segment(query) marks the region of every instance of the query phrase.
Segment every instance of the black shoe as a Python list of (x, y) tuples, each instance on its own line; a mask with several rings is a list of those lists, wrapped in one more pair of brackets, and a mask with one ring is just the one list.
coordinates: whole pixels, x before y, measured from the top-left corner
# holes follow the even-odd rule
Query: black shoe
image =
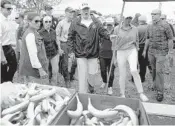
[(145, 83), (145, 78), (141, 79), (142, 84), (144, 81)]
[(88, 83), (88, 88), (90, 93), (94, 93), (95, 91), (94, 92), (94, 87), (89, 84)]
[(161, 102), (162, 101), (164, 97), (163, 94), (158, 92), (157, 95), (156, 99), (157, 99), (158, 102)]

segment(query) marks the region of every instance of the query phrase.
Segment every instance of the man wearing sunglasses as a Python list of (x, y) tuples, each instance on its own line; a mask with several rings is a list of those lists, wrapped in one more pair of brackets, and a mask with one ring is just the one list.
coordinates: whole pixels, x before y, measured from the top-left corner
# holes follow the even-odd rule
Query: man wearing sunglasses
[(159, 10), (153, 10), (151, 14), (152, 16), (152, 24), (147, 26), (147, 33), (145, 47), (144, 46), (143, 56), (146, 57), (146, 51), (149, 45), (148, 53), (148, 57), (150, 64), (152, 68), (152, 75), (154, 83), (153, 86), (153, 90), (154, 88), (157, 92), (157, 98), (156, 96), (157, 101), (161, 102), (163, 100), (164, 94), (164, 69), (165, 61), (168, 59), (172, 59), (174, 53), (173, 52), (173, 34), (171, 29), (168, 23), (166, 23), (160, 19), (161, 15), (161, 11)]
[(1, 20), (0, 21), (1, 25), (0, 30), (0, 44), (2, 47), (4, 55), (7, 61), (8, 62), (2, 62), (1, 60), (1, 83), (8, 81), (10, 81), (12, 82), (14, 74), (15, 74), (17, 68), (17, 64), (16, 57), (14, 49), (13, 50), (11, 43), (12, 45), (11, 34), (11, 26), (9, 26), (9, 23), (7, 17), (11, 14), (12, 8), (11, 2), (7, 0), (2, 0), (1, 3), (1, 11), (0, 16)]
[(45, 16), (43, 19), (43, 27), (39, 32), (44, 41), (44, 43), (46, 51), (47, 58), (49, 62), (50, 68), (51, 66), (51, 72), (49, 68), (49, 81), (51, 85), (56, 86), (57, 84), (57, 78), (58, 68), (58, 64), (59, 58), (57, 54), (58, 54), (58, 46), (56, 40), (56, 32), (55, 30), (51, 28), (52, 24), (52, 17), (50, 16)]

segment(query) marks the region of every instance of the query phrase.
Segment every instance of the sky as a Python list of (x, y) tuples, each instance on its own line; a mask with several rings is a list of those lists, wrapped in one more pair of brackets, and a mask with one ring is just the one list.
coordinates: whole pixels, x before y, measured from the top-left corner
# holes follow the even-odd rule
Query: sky
[[(55, 7), (56, 10), (59, 10), (55, 12), (57, 13), (60, 12), (60, 13), (64, 13), (63, 9), (64, 10), (67, 6), (70, 6), (76, 9), (78, 9), (83, 2), (87, 2), (91, 8), (91, 9), (96, 10), (106, 15), (107, 14), (120, 14), (122, 9), (123, 1), (124, 0), (62, 0), (61, 4), (60, 5)], [(159, 3), (157, 2), (126, 2), (125, 5), (124, 14), (129, 15), (130, 15), (134, 16), (136, 12), (137, 14), (138, 12), (140, 13), (147, 16), (148, 19), (151, 19), (150, 14), (153, 9), (157, 9), (159, 7)], [(175, 20), (175, 1), (171, 2), (170, 1), (168, 2), (162, 2), (162, 13), (167, 14), (168, 18), (173, 19)]]

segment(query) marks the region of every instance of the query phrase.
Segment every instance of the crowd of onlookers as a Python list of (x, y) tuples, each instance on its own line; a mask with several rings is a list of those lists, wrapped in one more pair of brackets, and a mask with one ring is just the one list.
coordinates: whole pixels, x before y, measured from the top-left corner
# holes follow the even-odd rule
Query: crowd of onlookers
[[(48, 79), (50, 85), (58, 86), (58, 71), (62, 74), (64, 78), (66, 87), (68, 88), (72, 87), (70, 81), (74, 80), (74, 74), (77, 67), (78, 73), (78, 78), (79, 92), (85, 93), (87, 92), (94, 93), (95, 74), (98, 73), (99, 65), (100, 67), (101, 76), (103, 81), (101, 88), (107, 88), (107, 93), (112, 96), (113, 90), (114, 71), (117, 66), (119, 69), (119, 79), (120, 93), (121, 97), (125, 97), (125, 84), (127, 73), (127, 62), (129, 66), (132, 77), (132, 81), (135, 83), (139, 96), (142, 101), (149, 101), (143, 90), (142, 83), (145, 82), (145, 78), (147, 67), (152, 75), (153, 83), (152, 89), (158, 93), (156, 97), (158, 101), (162, 101), (164, 96), (164, 81), (165, 61), (173, 61), (174, 49), (173, 50), (175, 39), (175, 30), (172, 24), (169, 24), (166, 20), (166, 15), (163, 15), (160, 10), (153, 10), (151, 14), (152, 18), (152, 24), (147, 24), (147, 17), (138, 13), (133, 17), (130, 15), (126, 15), (121, 19), (121, 23), (115, 21), (114, 17), (108, 17), (103, 21), (93, 15), (87, 3), (83, 3), (80, 8), (80, 12), (78, 15), (73, 8), (69, 7), (65, 8), (65, 17), (60, 20), (52, 16), (52, 6), (45, 6), (45, 9), (39, 14), (34, 11), (26, 12), (17, 14), (15, 18), (16, 23), (19, 24), (16, 34), (16, 42), (17, 40), (15, 51), (11, 45), (12, 41), (10, 31), (12, 26), (9, 25), (7, 18), (11, 13), (12, 5), (8, 0), (1, 0), (1, 11), (0, 15), (1, 21), (1, 28), (0, 32), (1, 44), (1, 83), (8, 81), (13, 81), (14, 74), (17, 72), (19, 76), (23, 76), (26, 83), (30, 82), (30, 77), (34, 77), (40, 79)], [(71, 60), (71, 70), (68, 69), (70, 64), (69, 60)]]

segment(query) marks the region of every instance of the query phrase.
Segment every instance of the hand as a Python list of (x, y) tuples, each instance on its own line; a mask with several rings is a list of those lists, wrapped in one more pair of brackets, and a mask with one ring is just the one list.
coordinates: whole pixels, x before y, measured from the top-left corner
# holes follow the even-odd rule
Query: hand
[(3, 65), (7, 64), (7, 62), (6, 58), (2, 58), (1, 64)]
[(46, 79), (48, 76), (49, 75), (45, 72), (43, 68), (40, 68), (39, 70), (40, 78), (42, 79)]
[(61, 57), (64, 53), (64, 52), (60, 47), (59, 49), (59, 54)]
[(143, 51), (142, 55), (145, 59), (146, 57), (146, 51)]
[(118, 36), (116, 35), (110, 35), (110, 39), (112, 42), (116, 42), (115, 41)]
[(75, 55), (76, 54), (72, 53), (69, 55), (73, 62), (75, 59)]
[(170, 61), (174, 60), (173, 59), (173, 56), (174, 52), (170, 51), (172, 52), (168, 52), (167, 56), (166, 54), (166, 59)]

